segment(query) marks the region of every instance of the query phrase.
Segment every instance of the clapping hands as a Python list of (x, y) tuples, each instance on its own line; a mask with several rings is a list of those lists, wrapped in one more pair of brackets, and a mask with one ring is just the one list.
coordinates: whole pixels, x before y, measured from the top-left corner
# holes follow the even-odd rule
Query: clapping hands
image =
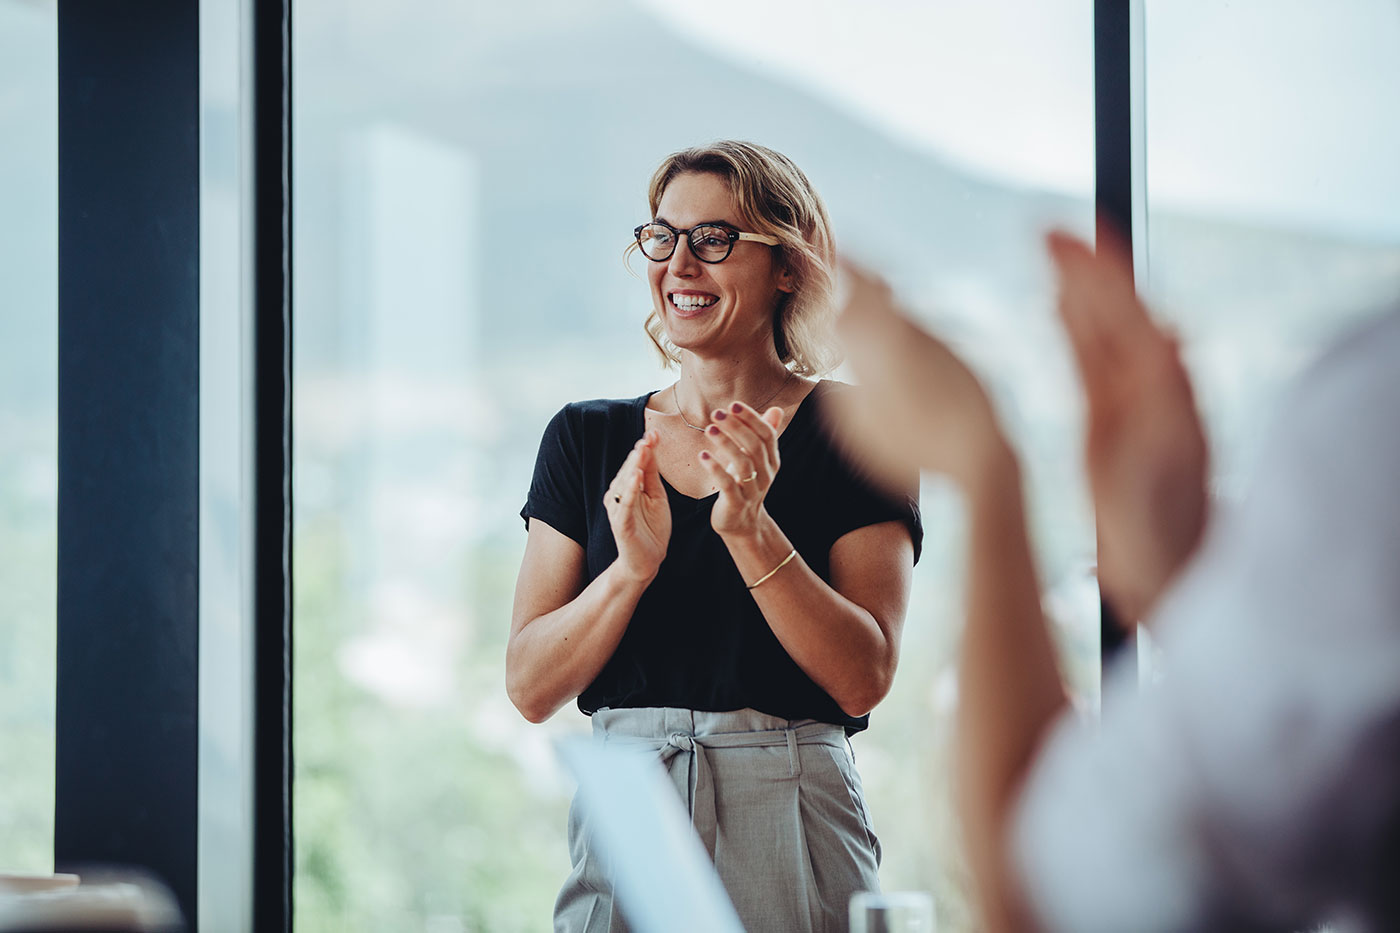
[(908, 476), (922, 469), (943, 473), (965, 488), (978, 481), (991, 461), (1007, 455), (1005, 439), (988, 396), (968, 366), (943, 343), (917, 326), (897, 305), (888, 286), (867, 271), (848, 263), (841, 268), (848, 295), (836, 324), (848, 361), (861, 383), (859, 391), (834, 395), (830, 412), (835, 430), (854, 459), (892, 489), (900, 489)]
[(632, 576), (649, 581), (657, 572), (668, 548), (672, 523), (669, 503), (656, 461), (654, 449), (659, 439), (656, 431), (648, 430), (636, 443), (606, 491), (604, 497), (604, 504), (618, 549), (618, 563)]
[[(1099, 540), (1101, 586), (1123, 618), (1142, 619), (1197, 547), (1207, 519), (1207, 444), (1176, 340), (1154, 323), (1135, 292), (1129, 255), (1120, 242), (1105, 235), (1097, 251), (1066, 233), (1051, 233), (1046, 242), (1059, 279), (1058, 311), (1072, 347), (1087, 401), (1086, 468), (1095, 505)], [(849, 361), (863, 388), (833, 404), (833, 428), (863, 464), (893, 485), (900, 474), (919, 468), (945, 474), (967, 491), (1011, 456), (992, 406), (974, 373), (946, 345), (914, 324), (897, 306), (887, 286), (867, 272), (848, 265), (842, 270), (850, 290), (837, 324)]]
[(1099, 579), (1104, 592), (1125, 621), (1144, 619), (1160, 595), (1197, 547), (1207, 520), (1208, 450), (1189, 378), (1182, 364), (1177, 341), (1152, 321), (1134, 288), (1130, 255), (1123, 244), (1109, 233), (1100, 236), (1097, 252), (1081, 241), (1064, 233), (1052, 233), (1046, 240), (1059, 277), (1058, 309), (1078, 366), (1087, 402), (1086, 467), (1096, 510), (1099, 544)]

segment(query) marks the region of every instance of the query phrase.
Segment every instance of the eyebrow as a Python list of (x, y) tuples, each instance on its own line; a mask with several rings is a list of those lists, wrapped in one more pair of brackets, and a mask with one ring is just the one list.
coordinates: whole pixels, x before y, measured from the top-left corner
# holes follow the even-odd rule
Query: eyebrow
[[(739, 230), (739, 225), (723, 220), (703, 220), (692, 225), (692, 229), (697, 226), (712, 225), (720, 226), (736, 230)], [(676, 225), (662, 217), (658, 216), (653, 218), (654, 222), (659, 222), (675, 228)]]

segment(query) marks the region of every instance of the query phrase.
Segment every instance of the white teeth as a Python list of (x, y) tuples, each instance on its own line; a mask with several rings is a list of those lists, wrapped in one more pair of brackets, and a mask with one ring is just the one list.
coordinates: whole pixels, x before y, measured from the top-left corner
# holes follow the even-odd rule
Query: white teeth
[(714, 296), (702, 296), (671, 294), (670, 299), (678, 309), (687, 310), (710, 306), (719, 300)]

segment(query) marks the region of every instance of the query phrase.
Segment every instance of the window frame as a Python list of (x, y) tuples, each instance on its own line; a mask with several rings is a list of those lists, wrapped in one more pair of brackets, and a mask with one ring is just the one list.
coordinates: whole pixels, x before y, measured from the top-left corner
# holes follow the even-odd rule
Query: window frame
[[(59, 3), (60, 265), (58, 644), (55, 863), (60, 868), (101, 860), (145, 867), (169, 882), (192, 928), (197, 928), (199, 686), (199, 275), (200, 156), (199, 137), (200, 3), (187, 0), (112, 0), (101, 4)], [(292, 0), (230, 0), (247, 15), (249, 41), (240, 45), (251, 131), (246, 277), (251, 300), (250, 421), (251, 521), (251, 913), (253, 929), (290, 931), (292, 922), (292, 369)], [(1095, 0), (1096, 209), (1131, 242), (1144, 178), (1134, 128), (1142, 116), (1141, 57), (1141, 0)], [(1103, 664), (1131, 643), (1106, 604), (1102, 612)], [(113, 295), (141, 301), (142, 315), (114, 316)], [(138, 457), (140, 431), (153, 432), (157, 458)], [(148, 177), (153, 163), (162, 169), (153, 190), (130, 183)]]

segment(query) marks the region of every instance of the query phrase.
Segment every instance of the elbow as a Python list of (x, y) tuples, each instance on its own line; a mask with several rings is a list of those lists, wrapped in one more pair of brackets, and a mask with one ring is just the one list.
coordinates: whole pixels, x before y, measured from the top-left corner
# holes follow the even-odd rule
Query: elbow
[(546, 710), (542, 707), (534, 708), (517, 705), (517, 709), (521, 712), (524, 718), (529, 722), (533, 724), (541, 724), (551, 717), (553, 711)]
[(560, 704), (551, 704), (519, 669), (511, 663), (508, 656), (506, 674), (506, 693), (511, 702), (526, 720), (533, 724), (542, 723), (551, 717)]
[(845, 714), (853, 718), (867, 716), (890, 693), (898, 661), (898, 636), (890, 636), (887, 627), (871, 617), (872, 627), (878, 627), (881, 639), (858, 646), (849, 646), (845, 653), (849, 659), (859, 659), (845, 668), (841, 681), (828, 693)]
[(862, 678), (861, 682), (852, 685), (838, 696), (833, 696), (843, 713), (853, 718), (859, 718), (869, 714), (888, 694), (892, 686), (893, 670), (880, 670)]
[(552, 716), (557, 707), (550, 707), (517, 684), (510, 683), (508, 677), (507, 693), (510, 700), (515, 707), (527, 721), (533, 724), (539, 724), (544, 722)]

